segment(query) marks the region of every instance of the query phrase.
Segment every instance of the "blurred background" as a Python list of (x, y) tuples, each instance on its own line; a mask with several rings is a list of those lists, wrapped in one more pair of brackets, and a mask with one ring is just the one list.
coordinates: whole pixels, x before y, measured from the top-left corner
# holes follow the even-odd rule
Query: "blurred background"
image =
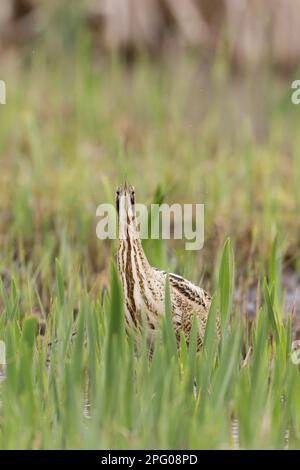
[[(146, 50), (156, 56), (175, 52), (183, 48), (193, 48), (202, 59), (213, 60), (221, 43), (232, 66), (242, 69), (246, 67), (270, 64), (285, 71), (298, 66), (300, 54), (298, 35), (300, 25), (299, 0), (252, 0), (98, 0), (48, 1), (42, 0), (2, 0), (0, 18), (2, 45), (13, 44), (24, 45), (24, 41), (29, 41), (46, 32), (55, 25), (64, 28), (66, 34), (72, 28), (89, 27), (97, 52), (121, 52), (129, 59), (137, 53)], [(52, 34), (58, 31), (52, 30)]]
[(12, 276), (20, 281), (33, 283), (47, 310), (54, 281), (52, 261), (59, 256), (67, 273), (80, 272), (91, 292), (97, 293), (106, 282), (109, 263), (116, 250), (116, 243), (97, 240), (95, 233), (97, 205), (103, 202), (113, 202), (115, 188), (126, 175), (135, 187), (139, 202), (205, 203), (205, 248), (197, 253), (184, 251), (184, 242), (145, 241), (145, 248), (153, 264), (187, 275), (212, 290), (219, 254), (227, 235), (232, 238), (236, 254), (237, 294), (246, 310), (255, 311), (256, 284), (274, 268), (274, 260), (281, 264), (290, 309), (298, 299), (300, 227), (299, 212), (300, 205), (299, 108), (291, 103), (291, 82), (300, 77), (300, 0), (106, 0), (67, 1), (19, 0), (1, 0), (0, 19), (0, 79), (5, 81), (7, 90), (6, 105), (0, 106), (0, 203), (1, 269), (3, 282), (7, 284)]

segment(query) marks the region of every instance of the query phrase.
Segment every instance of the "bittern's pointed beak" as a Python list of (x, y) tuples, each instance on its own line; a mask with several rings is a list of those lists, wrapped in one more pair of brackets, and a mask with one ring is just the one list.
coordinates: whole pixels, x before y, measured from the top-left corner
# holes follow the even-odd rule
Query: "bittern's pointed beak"
[(127, 191), (128, 191), (128, 188), (127, 177), (125, 177), (124, 186), (124, 190)]

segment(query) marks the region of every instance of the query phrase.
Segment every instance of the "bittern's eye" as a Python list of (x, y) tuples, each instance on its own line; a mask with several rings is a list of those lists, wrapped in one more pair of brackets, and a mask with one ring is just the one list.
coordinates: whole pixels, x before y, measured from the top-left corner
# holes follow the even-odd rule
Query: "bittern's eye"
[(116, 207), (118, 214), (119, 212), (119, 202), (120, 192), (120, 188), (117, 188), (116, 193)]
[(133, 189), (130, 191), (130, 195), (131, 203), (133, 206), (135, 203), (135, 191)]

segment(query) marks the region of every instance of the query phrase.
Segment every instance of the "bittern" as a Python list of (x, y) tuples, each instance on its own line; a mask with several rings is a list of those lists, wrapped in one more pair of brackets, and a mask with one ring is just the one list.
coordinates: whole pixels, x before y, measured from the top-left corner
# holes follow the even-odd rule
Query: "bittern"
[[(119, 222), (119, 245), (117, 259), (118, 268), (123, 285), (125, 308), (125, 321), (127, 328), (132, 328), (140, 331), (145, 323), (152, 338), (160, 320), (165, 313), (165, 288), (167, 272), (156, 269), (150, 265), (142, 247), (135, 210), (135, 193), (134, 188), (126, 183), (122, 186), (118, 187), (116, 193), (116, 206)], [(198, 347), (202, 345), (211, 298), (204, 290), (178, 275), (169, 273), (170, 296), (172, 309), (172, 320), (178, 344), (180, 340), (180, 333), (184, 333), (188, 345), (189, 343), (193, 318), (195, 314), (198, 321), (198, 337), (197, 341)]]

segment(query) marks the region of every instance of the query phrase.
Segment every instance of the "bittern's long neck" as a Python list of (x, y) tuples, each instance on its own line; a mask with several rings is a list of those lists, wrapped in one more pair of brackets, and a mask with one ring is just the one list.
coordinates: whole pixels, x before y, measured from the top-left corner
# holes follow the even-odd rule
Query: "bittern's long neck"
[(144, 285), (146, 279), (149, 274), (151, 269), (143, 249), (140, 238), (138, 229), (136, 223), (135, 217), (131, 214), (125, 211), (122, 217), (120, 214), (119, 225), (119, 238), (118, 263), (118, 267), (122, 280), (127, 311), (130, 316), (130, 320), (137, 326), (138, 319), (136, 318), (137, 306), (137, 292), (138, 286)]
[(135, 216), (125, 209), (123, 213), (119, 218), (119, 241), (118, 262), (121, 275), (124, 273), (128, 279), (133, 276), (135, 276), (137, 270), (140, 270), (140, 272), (147, 271), (150, 267), (142, 246)]

